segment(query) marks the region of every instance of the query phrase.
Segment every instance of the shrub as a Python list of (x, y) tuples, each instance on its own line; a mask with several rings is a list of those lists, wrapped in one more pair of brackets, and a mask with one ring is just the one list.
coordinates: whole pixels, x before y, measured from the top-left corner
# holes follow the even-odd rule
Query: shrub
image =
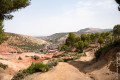
[(21, 56), (20, 58), (19, 56), (18, 60), (22, 60)]
[(0, 63), (0, 67), (4, 69), (4, 71), (7, 67), (8, 69), (8, 65), (7, 65)]
[(39, 59), (39, 56), (35, 55), (34, 54), (34, 58), (35, 60)]
[(64, 62), (64, 59), (60, 58), (56, 61), (60, 62)]
[(24, 57), (31, 57), (29, 56), (25, 55), (27, 56)]
[(11, 80), (20, 80), (24, 78), (25, 76), (25, 74), (21, 72), (17, 72), (13, 77)]
[(58, 61), (54, 59), (49, 61), (48, 62), (47, 64), (50, 68), (57, 65), (58, 63)]
[(27, 73), (27, 69), (25, 69), (21, 72), (26, 73)]
[(51, 58), (46, 58), (44, 59), (49, 60)]
[(36, 60), (39, 59), (39, 56), (35, 55), (30, 57), (34, 59)]
[(83, 56), (87, 56), (85, 52), (83, 55)]
[(69, 47), (66, 45), (61, 45), (63, 46), (59, 46), (58, 50), (61, 51), (66, 51)]
[(120, 40), (118, 40), (114, 41), (112, 44), (112, 42), (108, 44), (103, 47), (102, 47), (95, 52), (95, 55), (96, 59), (99, 59), (102, 54), (104, 54), (104, 55), (110, 50), (115, 47), (116, 47), (120, 46)]
[(22, 52), (17, 52), (18, 54), (22, 54)]
[(45, 72), (49, 70), (51, 68), (47, 65), (42, 63), (37, 63), (33, 64), (33, 63), (27, 68), (29, 69), (25, 69), (24, 68), (23, 73), (28, 73), (32, 74), (36, 72)]

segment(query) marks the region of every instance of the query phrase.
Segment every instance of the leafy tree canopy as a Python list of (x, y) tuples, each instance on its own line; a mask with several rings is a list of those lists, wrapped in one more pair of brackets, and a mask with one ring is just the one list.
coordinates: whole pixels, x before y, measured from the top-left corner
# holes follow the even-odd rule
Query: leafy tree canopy
[(8, 19), (12, 19), (13, 15), (9, 14), (12, 12), (14, 12), (18, 10), (19, 9), (24, 8), (29, 5), (31, 0), (0, 0), (0, 20)]
[(98, 42), (100, 45), (100, 47), (103, 42), (104, 44), (104, 39), (101, 37), (99, 37)]
[(2, 22), (0, 22), (0, 45), (3, 41), (7, 40), (7, 37), (5, 35)]
[(118, 9), (120, 12), (120, 0), (115, 0), (119, 5)]
[(85, 41), (87, 39), (86, 34), (82, 34), (81, 37), (82, 40)]
[(113, 34), (118, 36), (119, 38), (120, 36), (120, 25), (115, 25), (115, 27), (113, 29)]
[(24, 8), (29, 5), (31, 0), (0, 0), (0, 44), (7, 39), (5, 35), (3, 27), (5, 27), (3, 25), (3, 21), (8, 19), (12, 19), (13, 17), (13, 15), (9, 14), (16, 11), (19, 9)]
[(71, 32), (70, 34), (69, 32), (69, 35), (67, 39), (66, 38), (66, 43), (64, 43), (68, 46), (69, 46), (73, 47), (75, 43), (76, 37), (76, 35), (75, 34)]

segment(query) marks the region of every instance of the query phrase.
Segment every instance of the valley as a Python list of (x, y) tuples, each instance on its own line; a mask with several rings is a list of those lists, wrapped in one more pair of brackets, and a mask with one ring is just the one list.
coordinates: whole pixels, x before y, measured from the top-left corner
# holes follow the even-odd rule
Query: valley
[[(78, 52), (77, 49), (73, 48), (68, 48), (68, 52), (67, 50), (59, 51), (62, 50), (62, 46), (60, 49), (59, 47), (63, 45), (72, 33), (69, 33), (69, 35), (60, 36), (55, 43), (53, 42), (47, 42), (50, 40), (46, 40), (46, 41), (41, 39), (28, 36), (11, 33), (7, 33), (7, 37), (8, 35), (9, 39), (0, 45), (1, 49), (0, 58), (0, 63), (5, 66), (6, 65), (7, 66), (6, 69), (2, 68), (4, 69), (0, 68), (0, 69), (2, 73), (0, 73), (0, 79), (3, 80), (40, 80), (38, 79), (45, 80), (111, 80), (109, 79), (115, 80), (117, 74), (115, 70), (116, 66), (110, 66), (115, 62), (115, 55), (120, 55), (120, 54), (118, 51), (116, 53), (116, 48), (111, 51), (110, 50), (108, 55), (107, 53), (102, 57), (101, 57), (97, 62), (95, 54), (98, 49), (101, 45), (98, 43), (91, 43), (89, 46), (89, 47), (84, 48), (82, 53)], [(44, 64), (53, 66), (54, 67), (50, 67), (50, 70), (46, 72), (46, 70), (44, 73), (40, 71), (30, 74), (29, 71), (28, 71), (24, 73), (22, 72), (29, 69), (31, 65), (31, 68), (33, 64), (37, 64), (38, 63), (42, 63)], [(83, 34), (89, 35), (90, 33), (85, 33), (88, 31), (84, 30), (80, 30), (82, 31), (81, 34), (79, 34), (82, 39)], [(98, 33), (91, 33), (90, 35), (97, 34)], [(44, 47), (39, 47), (42, 45), (44, 45)], [(53, 36), (53, 38), (56, 38), (56, 36)], [(21, 76), (20, 78), (19, 74), (20, 72)], [(118, 48), (117, 50), (120, 48), (118, 46)], [(78, 36), (77, 34), (74, 35)], [(105, 45), (105, 44), (106, 43), (102, 44)], [(113, 52), (114, 54), (111, 53)], [(114, 61), (114, 62), (110, 62), (113, 61)]]
[(0, 80), (120, 80), (120, 14), (119, 16), (120, 8), (120, 0), (0, 0)]

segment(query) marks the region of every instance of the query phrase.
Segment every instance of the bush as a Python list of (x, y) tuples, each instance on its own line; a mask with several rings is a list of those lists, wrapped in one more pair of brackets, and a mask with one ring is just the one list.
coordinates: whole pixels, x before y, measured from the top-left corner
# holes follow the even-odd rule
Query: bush
[(27, 73), (27, 69), (25, 69), (21, 72), (26, 73)]
[(20, 58), (19, 56), (18, 60), (22, 60), (21, 56)]
[(31, 57), (29, 56), (25, 55), (27, 56), (24, 57)]
[(45, 58), (45, 60), (49, 60), (51, 58)]
[(30, 57), (36, 60), (40, 59), (39, 58), (39, 56), (35, 55)]
[(17, 52), (18, 54), (22, 54), (22, 52)]
[(33, 64), (33, 62), (30, 67), (27, 68), (29, 69), (25, 69), (24, 68), (23, 73), (28, 73), (32, 74), (36, 72), (45, 72), (49, 70), (51, 68), (46, 64), (41, 63), (37, 63)]
[(87, 56), (85, 52), (83, 55), (83, 56)]
[(115, 47), (116, 47), (120, 46), (120, 40), (118, 40), (114, 41), (112, 44), (112, 42), (108, 44), (103, 47), (102, 47), (95, 52), (95, 55), (96, 59), (99, 59), (102, 54), (104, 54), (104, 55), (110, 50)]
[(66, 51), (69, 47), (66, 45), (61, 45), (63, 46), (59, 46), (58, 49), (60, 51)]
[(11, 80), (20, 80), (24, 78), (25, 76), (25, 74), (21, 72), (17, 72), (13, 77)]
[(57, 65), (58, 63), (58, 61), (54, 59), (49, 61), (48, 62), (47, 64), (50, 68)]
[(4, 71), (7, 67), (8, 69), (8, 65), (7, 65), (0, 63), (0, 67), (4, 69)]
[(60, 62), (64, 62), (64, 59), (60, 58), (56, 61)]

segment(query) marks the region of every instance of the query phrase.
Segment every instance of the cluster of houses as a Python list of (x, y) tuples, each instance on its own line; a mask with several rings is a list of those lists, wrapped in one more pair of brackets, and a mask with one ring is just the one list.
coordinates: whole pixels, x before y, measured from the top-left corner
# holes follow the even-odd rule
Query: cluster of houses
[(35, 52), (37, 53), (53, 53), (57, 51), (58, 51), (58, 45), (56, 44), (48, 44), (50, 45), (45, 45), (45, 48), (44, 49), (40, 49)]

